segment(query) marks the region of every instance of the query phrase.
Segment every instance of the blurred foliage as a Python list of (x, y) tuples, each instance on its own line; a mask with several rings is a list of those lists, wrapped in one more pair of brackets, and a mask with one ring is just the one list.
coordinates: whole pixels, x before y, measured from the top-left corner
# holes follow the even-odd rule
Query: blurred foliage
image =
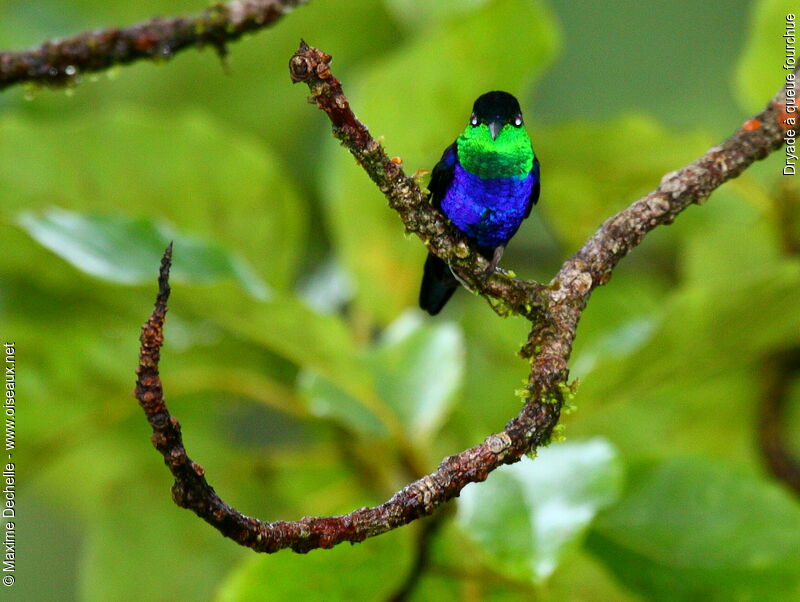
[[(737, 96), (748, 110), (757, 111), (763, 103), (765, 98), (769, 97), (786, 82), (785, 77), (790, 71), (783, 67), (786, 63), (787, 29), (786, 15), (794, 14), (794, 32), (788, 32), (796, 34), (798, 9), (796, 3), (791, 0), (762, 0), (752, 9), (752, 23), (742, 56), (738, 64), (736, 72)], [(765, 68), (764, 65), (775, 65), (780, 68)]]
[[(385, 599), (399, 588), (414, 561), (419, 524), (359, 544), (301, 555), (253, 556), (171, 502), (168, 475), (150, 444), (149, 428), (131, 396), (140, 327), (152, 307), (159, 256), (168, 239), (175, 240), (175, 270), (162, 366), (169, 406), (182, 423), (187, 447), (224, 499), (246, 513), (273, 520), (342, 512), (380, 502), (445, 456), (474, 445), (518, 412), (515, 394), (529, 367), (514, 354), (527, 335), (525, 320), (496, 318), (485, 303), (461, 291), (436, 320), (414, 310), (424, 248), (408, 236), (369, 180), (330, 136), (324, 116), (305, 102), (306, 89), (290, 85), (286, 65), (300, 37), (330, 53), (356, 111), (411, 172), (432, 166), (466, 121), (472, 99), (487, 89), (506, 88), (520, 96), (543, 172), (542, 201), (512, 243), (502, 263), (522, 276), (546, 280), (602, 220), (654, 187), (662, 175), (696, 157), (766, 102), (780, 85), (783, 21), (790, 4), (779, 1), (596, 5), (591, 12), (564, 1), (482, 0), (430, 3), (413, 0), (313, 0), (272, 28), (233, 45), (223, 67), (212, 52), (187, 52), (167, 62), (114, 69), (66, 90), (16, 88), (0, 94), (0, 213), (4, 235), (0, 274), (0, 335), (18, 343), (20, 504), (17, 594), (26, 599), (140, 600)], [(800, 505), (762, 469), (754, 433), (765, 355), (800, 342), (800, 261), (787, 241), (798, 235), (800, 185), (782, 176), (778, 153), (644, 241), (593, 296), (579, 328), (571, 370), (580, 380), (576, 413), (565, 417), (568, 438), (464, 491), (455, 520), (448, 515), (430, 545), (430, 562), (411, 598), (453, 600), (797, 599)], [(200, 9), (194, 1), (0, 3), (0, 47), (21, 48), (81, 30)], [(788, 432), (800, 434), (800, 411), (792, 410)], [(793, 387), (793, 408), (800, 407), (800, 386)]]
[(532, 579), (541, 584), (551, 576), (561, 560), (575, 545), (598, 511), (617, 500), (623, 471), (614, 449), (605, 440), (597, 439), (579, 443), (564, 443), (541, 450), (534, 461), (526, 457), (520, 463), (499, 468), (485, 484), (469, 484), (461, 494), (459, 504), (459, 522), (465, 533), (478, 542), (495, 563), (498, 570), (523, 579)]
[(386, 600), (401, 585), (405, 572), (409, 570), (412, 557), (411, 535), (408, 530), (398, 530), (377, 539), (375, 546), (349, 545), (340, 546), (332, 550), (316, 550), (306, 556), (285, 554), (273, 557), (263, 556), (252, 558), (231, 574), (229, 578), (220, 588), (218, 600), (224, 602), (271, 600), (280, 598), (324, 601), (333, 599), (348, 600)]
[(620, 502), (597, 522), (588, 546), (620, 579), (655, 600), (694, 600), (700, 595), (707, 600), (753, 599), (764, 600), (782, 600), (793, 598), (785, 593), (796, 589), (797, 577), (795, 569), (800, 558), (796, 535), (800, 529), (800, 508), (787, 492), (761, 480), (747, 477), (719, 464), (702, 459), (688, 458), (673, 459), (638, 468), (630, 474), (629, 490)]

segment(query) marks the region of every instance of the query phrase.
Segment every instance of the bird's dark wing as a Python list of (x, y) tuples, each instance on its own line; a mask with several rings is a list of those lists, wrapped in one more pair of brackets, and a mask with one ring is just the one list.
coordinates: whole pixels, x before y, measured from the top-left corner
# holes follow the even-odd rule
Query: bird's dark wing
[(459, 283), (453, 275), (448, 265), (441, 259), (429, 252), (424, 267), (424, 272), (419, 295), (419, 306), (431, 315), (438, 314), (458, 287)]
[(533, 163), (531, 171), (534, 181), (533, 187), (530, 195), (528, 204), (525, 215), (525, 219), (529, 216), (533, 207), (538, 201), (540, 193), (540, 165), (538, 159), (534, 157)]
[[(439, 313), (458, 286), (458, 282), (452, 274), (448, 265), (441, 259), (429, 253), (425, 262), (423, 278), (420, 291), (419, 301), (420, 307), (432, 315)], [(440, 160), (434, 167), (428, 187), (432, 205), (441, 211), (441, 204), (454, 178), (457, 155), (456, 143), (454, 141), (444, 152)]]
[(457, 158), (457, 151), (456, 144), (454, 141), (444, 152), (441, 158), (433, 169), (430, 182), (428, 188), (431, 194), (431, 202), (437, 209), (441, 209), (441, 203), (454, 177)]

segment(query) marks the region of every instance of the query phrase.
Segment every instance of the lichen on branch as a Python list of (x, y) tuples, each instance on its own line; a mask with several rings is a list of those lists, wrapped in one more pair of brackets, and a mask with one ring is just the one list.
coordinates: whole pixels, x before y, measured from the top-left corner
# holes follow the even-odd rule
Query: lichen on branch
[(502, 313), (514, 312), (532, 319), (538, 314), (540, 294), (544, 289), (539, 283), (512, 278), (499, 270), (487, 279), (488, 261), (472, 247), (466, 237), (429, 203), (428, 196), (414, 179), (405, 174), (400, 164), (392, 160), (379, 142), (371, 136), (368, 129), (354, 114), (338, 80), (330, 70), (331, 56), (301, 41), (300, 47), (289, 62), (290, 77), (294, 83), (304, 82), (308, 85), (311, 93), (310, 100), (326, 113), (331, 120), (333, 135), (347, 148), (388, 200), (390, 207), (399, 213), (407, 232), (416, 234), (434, 253), (448, 261), (464, 284), (474, 291), (497, 302), (492, 306)]
[(358, 542), (428, 515), (453, 498), (469, 483), (483, 481), (496, 467), (518, 461), (522, 455), (549, 441), (569, 389), (568, 362), (580, 317), (594, 288), (607, 282), (615, 265), (655, 227), (670, 223), (691, 204), (704, 202), (716, 188), (784, 144), (784, 132), (779, 121), (787, 99), (784, 88), (762, 112), (736, 133), (685, 167), (664, 176), (658, 188), (607, 220), (562, 267), (547, 286), (498, 274), (485, 278), (486, 262), (459, 231), (429, 203), (426, 194), (389, 156), (354, 114), (339, 82), (330, 69), (331, 56), (302, 42), (289, 64), (291, 80), (308, 84), (312, 100), (331, 120), (333, 133), (352, 154), (388, 199), (389, 206), (398, 213), (408, 231), (417, 234), (432, 252), (449, 262), (460, 278), (487, 299), (526, 316), (533, 326), (521, 354), (531, 360), (524, 408), (500, 432), (489, 435), (481, 444), (444, 459), (437, 470), (406, 486), (381, 505), (333, 517), (308, 517), (292, 522), (265, 522), (243, 515), (223, 502), (206, 481), (203, 469), (186, 455), (178, 422), (166, 409), (158, 367), (166, 308), (171, 247), (163, 259), (155, 310), (143, 329), (136, 395), (153, 429), (153, 442), (174, 476), (173, 496), (177, 504), (192, 510), (226, 536), (261, 553), (287, 548), (303, 553), (315, 548), (328, 548), (345, 541)]

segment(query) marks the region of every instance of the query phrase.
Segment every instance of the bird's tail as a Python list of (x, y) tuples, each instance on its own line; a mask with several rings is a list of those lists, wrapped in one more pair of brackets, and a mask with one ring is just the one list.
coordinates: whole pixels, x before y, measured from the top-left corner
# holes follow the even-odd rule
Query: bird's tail
[(453, 294), (459, 284), (446, 263), (441, 259), (429, 253), (426, 260), (419, 298), (420, 307), (432, 315), (438, 314)]

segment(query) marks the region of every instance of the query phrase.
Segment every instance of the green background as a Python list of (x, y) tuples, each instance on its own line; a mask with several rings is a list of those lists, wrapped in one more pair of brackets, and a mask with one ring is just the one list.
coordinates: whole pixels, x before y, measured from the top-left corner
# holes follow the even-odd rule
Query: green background
[[(785, 1), (571, 3), (519, 0), (314, 0), (268, 29), (232, 45), (223, 65), (210, 48), (81, 78), (77, 85), (57, 90), (18, 86), (0, 94), (0, 335), (17, 348), (18, 515), (17, 598), (32, 600), (382, 600), (398, 590), (414, 560), (419, 524), (335, 550), (256, 557), (170, 501), (171, 478), (150, 443), (150, 430), (132, 395), (140, 327), (152, 308), (159, 255), (168, 240), (175, 240), (175, 267), (161, 371), (171, 411), (182, 421), (187, 449), (228, 504), (267, 521), (341, 512), (376, 503), (454, 453), (500, 429), (521, 407), (516, 390), (529, 369), (515, 354), (528, 333), (524, 319), (495, 317), (485, 302), (462, 291), (435, 320), (414, 309), (425, 252), (330, 133), (325, 116), (306, 102), (307, 88), (290, 84), (286, 66), (301, 37), (330, 54), (356, 112), (410, 172), (431, 166), (464, 125), (474, 98), (488, 89), (508, 89), (520, 98), (543, 172), (542, 200), (502, 258), (519, 276), (547, 281), (599, 224), (730, 133), (762, 107), (781, 85)], [(781, 150), (647, 238), (592, 297), (578, 331), (571, 373), (581, 381), (562, 441), (464, 491), (432, 540), (430, 562), (411, 598), (417, 600), (779, 600), (800, 599), (800, 503), (765, 470), (755, 441), (765, 357), (800, 343), (800, 262), (783, 241), (800, 239), (800, 225), (785, 216), (800, 204), (798, 180), (781, 176)], [(21, 49), (81, 31), (200, 10), (189, 0), (21, 2), (0, 1), (0, 48)], [(786, 428), (790, 442), (800, 438), (800, 386), (795, 382)]]

